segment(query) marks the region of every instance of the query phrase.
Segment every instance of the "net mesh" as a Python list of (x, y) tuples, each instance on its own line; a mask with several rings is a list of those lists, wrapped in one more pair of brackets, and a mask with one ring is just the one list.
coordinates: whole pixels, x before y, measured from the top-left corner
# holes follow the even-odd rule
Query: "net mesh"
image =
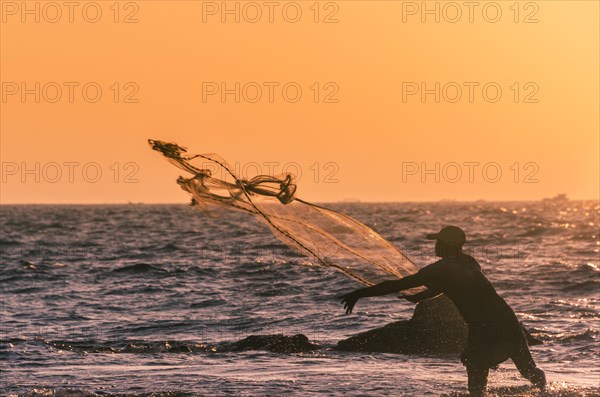
[[(273, 176), (259, 175), (249, 179), (240, 178), (224, 159), (215, 154), (188, 154), (186, 149), (176, 144), (149, 139), (151, 147), (162, 154), (168, 161), (191, 175), (187, 177), (180, 176), (176, 182), (192, 196), (192, 205), (207, 210), (218, 207), (250, 213), (268, 226), (276, 237), (290, 247), (309, 257), (317, 265), (335, 268), (349, 277), (365, 285), (372, 285), (394, 276), (399, 278), (415, 273), (419, 269), (404, 253), (366, 225), (342, 213), (302, 200), (296, 196), (297, 187), (291, 174)], [(424, 288), (417, 288), (407, 292), (412, 293), (419, 292)]]

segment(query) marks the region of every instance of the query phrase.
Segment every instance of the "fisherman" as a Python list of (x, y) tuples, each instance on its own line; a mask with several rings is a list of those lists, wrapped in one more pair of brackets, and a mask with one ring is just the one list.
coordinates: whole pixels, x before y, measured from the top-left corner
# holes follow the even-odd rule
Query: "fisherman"
[(476, 260), (462, 251), (462, 247), (466, 240), (464, 231), (455, 226), (446, 226), (438, 233), (428, 234), (427, 239), (436, 240), (435, 254), (442, 259), (423, 268), (417, 273), (398, 280), (385, 281), (373, 286), (359, 289), (343, 296), (342, 301), (347, 314), (350, 314), (358, 299), (394, 293), (421, 286), (428, 287), (425, 291), (412, 295), (402, 295), (406, 299), (415, 303), (438, 295), (442, 293), (452, 300), (469, 327), (467, 347), (461, 356), (461, 361), (467, 368), (469, 393), (473, 397), (483, 396), (486, 388), (489, 370), (509, 358), (513, 361), (522, 376), (541, 389), (546, 387), (545, 373), (537, 367), (531, 355), (524, 332), (513, 310), (497, 293), (482, 271), (480, 266)]

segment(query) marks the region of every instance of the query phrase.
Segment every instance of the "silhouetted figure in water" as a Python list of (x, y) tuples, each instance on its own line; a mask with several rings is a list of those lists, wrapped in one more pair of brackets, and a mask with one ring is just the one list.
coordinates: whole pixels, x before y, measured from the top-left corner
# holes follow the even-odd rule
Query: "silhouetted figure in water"
[(348, 315), (351, 311), (359, 298), (377, 296), (393, 293), (423, 285), (427, 287), (426, 291), (403, 298), (415, 303), (442, 293), (447, 295), (454, 303), (469, 327), (467, 347), (461, 356), (461, 361), (466, 367), (468, 375), (468, 388), (471, 396), (482, 396), (486, 387), (489, 370), (510, 357), (521, 374), (539, 388), (545, 388), (546, 381), (544, 372), (536, 366), (528, 347), (526, 338), (514, 312), (510, 307), (498, 294), (482, 272), (479, 264), (474, 258), (462, 252), (462, 246), (466, 240), (465, 234), (460, 228), (453, 226), (446, 226), (439, 233), (426, 235), (428, 239), (436, 240), (435, 254), (443, 259), (421, 269), (418, 273), (396, 280), (385, 281), (373, 286), (359, 289), (343, 296), (342, 301)]

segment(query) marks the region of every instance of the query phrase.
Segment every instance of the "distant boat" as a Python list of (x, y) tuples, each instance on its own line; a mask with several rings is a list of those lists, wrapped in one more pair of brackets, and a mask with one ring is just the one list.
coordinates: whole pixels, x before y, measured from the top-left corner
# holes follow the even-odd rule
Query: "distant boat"
[(569, 199), (566, 194), (557, 194), (556, 196), (549, 198), (543, 198), (542, 201), (545, 202), (559, 202), (557, 203), (564, 202), (568, 202), (569, 200)]

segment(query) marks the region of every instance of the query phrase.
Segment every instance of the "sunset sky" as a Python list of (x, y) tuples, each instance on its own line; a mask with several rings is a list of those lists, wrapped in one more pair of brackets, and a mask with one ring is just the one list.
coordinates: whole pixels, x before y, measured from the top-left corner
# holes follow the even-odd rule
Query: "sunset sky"
[(199, 1), (75, 2), (71, 9), (62, 3), (1, 1), (0, 39), (2, 203), (65, 203), (188, 202), (188, 198), (174, 182), (180, 172), (148, 148), (147, 138), (174, 141), (196, 153), (218, 153), (248, 178), (259, 173), (299, 173), (298, 196), (310, 201), (360, 200), (364, 201), (501, 200), (538, 199), (564, 193), (575, 199), (599, 198), (599, 85), (599, 5), (598, 1), (475, 2), (471, 9), (462, 2), (343, 1), (331, 2), (203, 2)]

